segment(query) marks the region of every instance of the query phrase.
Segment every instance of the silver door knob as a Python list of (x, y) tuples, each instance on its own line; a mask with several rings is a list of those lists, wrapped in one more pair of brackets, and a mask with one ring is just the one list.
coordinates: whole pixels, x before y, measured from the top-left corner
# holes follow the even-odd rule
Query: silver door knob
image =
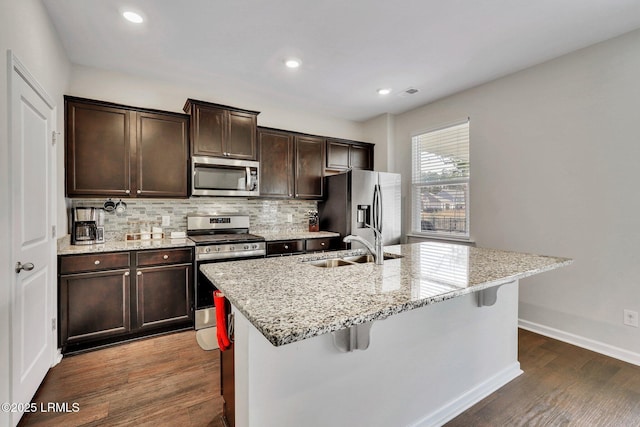
[(28, 263), (22, 264), (21, 262), (17, 262), (16, 264), (15, 271), (16, 273), (20, 273), (22, 270), (29, 271), (33, 270), (34, 268), (34, 264), (32, 263)]

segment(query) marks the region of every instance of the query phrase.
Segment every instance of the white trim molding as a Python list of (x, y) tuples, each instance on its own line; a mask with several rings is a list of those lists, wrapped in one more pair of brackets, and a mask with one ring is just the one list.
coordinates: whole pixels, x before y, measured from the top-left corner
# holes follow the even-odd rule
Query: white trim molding
[(617, 347), (581, 336), (536, 323), (521, 319), (518, 319), (518, 326), (523, 329), (586, 349), (592, 351), (639, 366), (640, 366), (640, 354), (636, 353)]
[(430, 414), (411, 427), (417, 427), (440, 426), (450, 421), (485, 398), (498, 390), (523, 373), (518, 362), (512, 364), (480, 384), (474, 387), (458, 398), (450, 402), (440, 409)]

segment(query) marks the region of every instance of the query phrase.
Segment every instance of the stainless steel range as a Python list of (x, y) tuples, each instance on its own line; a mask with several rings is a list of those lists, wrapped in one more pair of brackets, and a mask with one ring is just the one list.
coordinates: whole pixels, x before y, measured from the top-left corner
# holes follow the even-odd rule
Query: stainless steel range
[(207, 263), (222, 262), (255, 258), (263, 258), (266, 254), (265, 238), (249, 233), (249, 216), (233, 214), (229, 215), (215, 215), (195, 213), (187, 215), (187, 235), (196, 244), (195, 251), (196, 268), (195, 293), (195, 330), (215, 327), (216, 323), (215, 310), (213, 302), (213, 292), (215, 288), (210, 282), (199, 270), (200, 265)]

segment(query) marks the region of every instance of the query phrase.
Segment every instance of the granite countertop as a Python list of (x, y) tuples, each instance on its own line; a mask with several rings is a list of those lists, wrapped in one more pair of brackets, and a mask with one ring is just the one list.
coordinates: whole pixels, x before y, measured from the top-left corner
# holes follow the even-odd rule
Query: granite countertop
[(331, 252), (312, 256), (308, 255), (251, 260), (203, 265), (200, 269), (246, 318), (276, 347), (366, 322), (383, 319), (389, 316), (523, 278), (570, 264), (571, 259), (511, 252), (435, 242), (424, 242), (385, 247), (385, 253), (401, 255), (401, 258), (385, 260), (383, 266), (370, 263), (330, 268), (317, 267), (306, 261), (318, 260), (366, 253), (361, 250)]
[(302, 231), (294, 231), (272, 232), (265, 231), (265, 232), (256, 231), (251, 233), (264, 237), (266, 241), (290, 240), (295, 239), (305, 239), (324, 238), (339, 237), (340, 233), (335, 232), (323, 231), (314, 232)]
[[(65, 255), (80, 254), (102, 252), (108, 252), (162, 248), (185, 247), (195, 246), (194, 242), (187, 238), (175, 239), (161, 239), (135, 240), (123, 241), (125, 240), (108, 241), (103, 244), (87, 245), (72, 245), (70, 242), (70, 235), (66, 235), (58, 240), (57, 249), (57, 255)], [(251, 233), (264, 237), (266, 241), (272, 241), (298, 239), (307, 239), (337, 237), (341, 235), (339, 233), (322, 231), (317, 232), (297, 231), (271, 232), (253, 232)]]
[(114, 241), (108, 241), (102, 244), (86, 245), (72, 245), (70, 242), (70, 236), (68, 235), (58, 240), (57, 251), (57, 255), (68, 255), (107, 252), (127, 251), (132, 250), (157, 249), (168, 248), (188, 247), (195, 246), (194, 242), (187, 238), (173, 239), (162, 239), (132, 240), (126, 241), (122, 240)]

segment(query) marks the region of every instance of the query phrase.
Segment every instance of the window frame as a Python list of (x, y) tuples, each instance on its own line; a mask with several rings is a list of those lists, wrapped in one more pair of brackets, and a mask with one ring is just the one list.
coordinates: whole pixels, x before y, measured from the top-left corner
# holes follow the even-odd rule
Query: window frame
[[(418, 237), (469, 242), (472, 241), (470, 230), (470, 209), (471, 187), (471, 169), (472, 165), (471, 158), (471, 136), (470, 117), (442, 124), (437, 126), (414, 132), (411, 135), (411, 198), (410, 235)], [(416, 138), (429, 133), (440, 131), (462, 125), (467, 124), (467, 129), (468, 137), (467, 142), (468, 172), (466, 177), (453, 177), (450, 179), (443, 179), (435, 181), (428, 181), (420, 182), (414, 177), (416, 160), (415, 155), (417, 151), (416, 145), (418, 142)], [(421, 205), (420, 189), (431, 186), (447, 186), (450, 185), (465, 185), (465, 232), (453, 232), (442, 230), (422, 230), (421, 220), (415, 221), (423, 212), (423, 208)]]

